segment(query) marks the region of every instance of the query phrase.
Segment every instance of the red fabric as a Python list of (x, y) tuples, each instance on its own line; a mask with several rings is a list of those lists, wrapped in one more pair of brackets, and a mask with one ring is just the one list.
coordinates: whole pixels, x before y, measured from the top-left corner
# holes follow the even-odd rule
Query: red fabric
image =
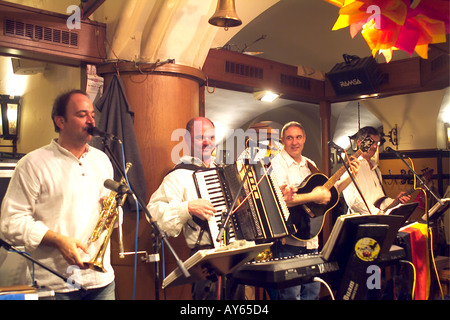
[(429, 295), (430, 282), (429, 263), (428, 255), (427, 234), (427, 225), (419, 223), (416, 223), (402, 230), (402, 232), (409, 233), (410, 237), (411, 245), (412, 262), (415, 267), (416, 271), (416, 281), (414, 299), (417, 300), (427, 300)]

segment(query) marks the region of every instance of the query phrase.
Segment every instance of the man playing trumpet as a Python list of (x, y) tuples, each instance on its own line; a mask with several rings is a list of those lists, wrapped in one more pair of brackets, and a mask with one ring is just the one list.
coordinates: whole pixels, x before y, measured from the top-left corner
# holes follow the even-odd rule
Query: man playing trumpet
[[(110, 264), (110, 253), (108, 249), (104, 258), (105, 272), (98, 272), (87, 268), (79, 253), (87, 250), (84, 240), (87, 230), (102, 209), (101, 199), (108, 195), (108, 191), (103, 185), (105, 180), (113, 178), (113, 167), (106, 154), (88, 144), (92, 137), (87, 130), (89, 126), (95, 126), (93, 105), (86, 94), (82, 91), (74, 90), (58, 97), (55, 101), (52, 112), (52, 118), (58, 137), (47, 145), (25, 155), (18, 163), (2, 203), (0, 226), (5, 240), (14, 245), (25, 246), (25, 250), (41, 263), (76, 282), (76, 284), (68, 283), (39, 266), (35, 266), (35, 279), (38, 285), (54, 290), (57, 299), (114, 299), (114, 272)], [(79, 290), (77, 284), (88, 290)]]

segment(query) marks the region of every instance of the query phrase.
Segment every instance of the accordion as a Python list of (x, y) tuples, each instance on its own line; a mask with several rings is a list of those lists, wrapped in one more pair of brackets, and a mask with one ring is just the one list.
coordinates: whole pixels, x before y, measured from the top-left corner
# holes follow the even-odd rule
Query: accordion
[(194, 172), (194, 181), (200, 198), (210, 200), (216, 210), (215, 218), (209, 221), (209, 229), (215, 248), (219, 245), (216, 240), (227, 214), (230, 214), (229, 221), (229, 242), (236, 240), (243, 240), (259, 242), (263, 242), (287, 236), (293, 232), (293, 226), (288, 224), (289, 212), (280, 189), (274, 178), (269, 175), (263, 163), (247, 164), (238, 162), (234, 164), (221, 167), (200, 170)]

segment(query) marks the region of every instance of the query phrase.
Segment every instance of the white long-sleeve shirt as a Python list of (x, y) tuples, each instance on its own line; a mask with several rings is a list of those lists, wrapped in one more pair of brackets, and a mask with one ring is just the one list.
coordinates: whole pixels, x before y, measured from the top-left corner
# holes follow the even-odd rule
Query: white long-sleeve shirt
[[(371, 160), (372, 168), (370, 166), (369, 162), (364, 159), (365, 158), (360, 157), (360, 166), (355, 179), (367, 204), (367, 207), (353, 182), (342, 192), (348, 208), (348, 213), (373, 214), (377, 214), (380, 210), (374, 206), (375, 202), (385, 196), (382, 186), (382, 176), (380, 170), (376, 161)], [(340, 180), (348, 178), (348, 173), (345, 173)], [(390, 203), (394, 199), (386, 198), (385, 202)]]
[[(152, 217), (155, 219), (162, 230), (172, 237), (177, 237), (182, 230), (189, 248), (194, 248), (197, 242), (201, 227), (193, 221), (191, 215), (188, 210), (188, 201), (199, 199), (193, 177), (193, 170), (183, 169), (176, 169), (165, 176), (160, 186), (152, 195), (147, 207)], [(199, 244), (202, 246), (211, 244), (209, 232), (205, 231)], [(196, 158), (187, 157), (183, 157), (182, 162), (188, 163), (192, 159), (192, 163), (202, 167), (202, 162)]]
[[(14, 245), (25, 246), (26, 251), (43, 264), (76, 281), (86, 288), (92, 288), (103, 287), (114, 280), (114, 273), (110, 263), (110, 253), (108, 248), (104, 258), (104, 263), (107, 273), (90, 270), (79, 270), (75, 266), (70, 267), (57, 248), (41, 245), (41, 241), (48, 230), (85, 242), (98, 218), (102, 206), (100, 200), (102, 196), (107, 196), (109, 192), (103, 186), (104, 180), (113, 178), (113, 168), (107, 156), (99, 150), (88, 146), (87, 152), (79, 159), (53, 140), (50, 144), (27, 154), (18, 163), (10, 182), (1, 207), (0, 227), (6, 241)], [(65, 292), (75, 290), (62, 280), (41, 267), (35, 266), (35, 278), (38, 285), (52, 289), (56, 292)]]
[[(316, 166), (314, 162), (305, 156), (302, 156), (302, 160), (298, 163), (283, 149), (280, 153), (275, 156), (271, 161), (271, 166), (273, 170), (273, 174), (280, 186), (284, 184), (289, 185), (300, 185), (306, 177), (312, 173), (308, 165), (308, 160), (312, 165)], [(307, 241), (301, 241), (288, 237), (287, 236), (286, 241), (287, 244), (292, 245), (306, 247), (309, 249), (314, 249), (318, 248), (318, 238), (316, 237)]]

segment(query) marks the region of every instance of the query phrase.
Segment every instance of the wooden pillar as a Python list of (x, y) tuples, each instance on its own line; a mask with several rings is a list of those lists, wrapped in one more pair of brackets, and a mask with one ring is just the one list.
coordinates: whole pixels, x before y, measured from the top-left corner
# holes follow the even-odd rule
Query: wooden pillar
[[(147, 192), (147, 197), (143, 201), (147, 204), (150, 197), (160, 184), (164, 176), (174, 165), (174, 161), (178, 160), (179, 156), (172, 160), (172, 149), (182, 141), (180, 135), (175, 136), (176, 141), (171, 141), (173, 132), (177, 129), (184, 129), (188, 120), (202, 113), (203, 85), (206, 79), (201, 70), (185, 66), (170, 63), (154, 68), (151, 64), (137, 66), (133, 63), (127, 62), (102, 64), (97, 67), (97, 72), (104, 77), (106, 87), (113, 74), (118, 73), (123, 83), (126, 96), (131, 108), (135, 112), (134, 127), (144, 169)], [(131, 256), (121, 260), (114, 256), (116, 241), (113, 235), (112, 240), (112, 261), (116, 274), (116, 291), (119, 299), (132, 299), (134, 258)], [(162, 292), (155, 291), (155, 263), (141, 263), (138, 256), (138, 267), (135, 299), (155, 299), (158, 293), (162, 299)], [(138, 252), (143, 250), (151, 254), (153, 250), (152, 228), (142, 213), (139, 219), (139, 243)], [(134, 251), (136, 224), (136, 215), (132, 213), (124, 213), (124, 243), (125, 251)], [(178, 255), (183, 261), (190, 255), (182, 234), (177, 238), (169, 238), (170, 243)], [(181, 286), (166, 291), (167, 299), (190, 299), (190, 286)], [(167, 249), (165, 259), (166, 277), (175, 267), (175, 263)], [(161, 287), (157, 282), (156, 287)]]
[[(320, 104), (321, 133), (322, 155), (322, 172), (329, 177), (331, 176), (330, 155), (330, 149), (327, 142), (331, 140), (330, 128), (331, 106), (330, 101), (321, 101)], [(322, 234), (323, 240), (324, 244), (328, 238), (332, 228), (332, 222), (331, 215), (327, 213), (324, 223)]]

